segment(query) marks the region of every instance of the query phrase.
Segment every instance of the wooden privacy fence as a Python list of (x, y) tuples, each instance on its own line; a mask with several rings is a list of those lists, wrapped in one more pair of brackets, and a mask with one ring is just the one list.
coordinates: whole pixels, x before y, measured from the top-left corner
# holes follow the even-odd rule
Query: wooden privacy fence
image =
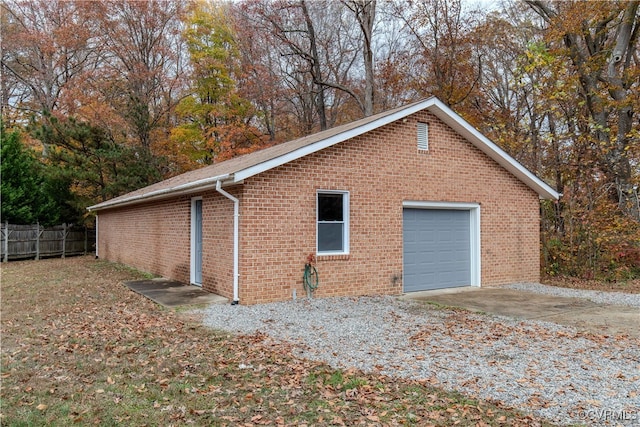
[(45, 257), (63, 257), (73, 255), (82, 255), (95, 251), (95, 229), (64, 224), (52, 227), (43, 227), (39, 225), (13, 225), (5, 222), (1, 224), (1, 235), (0, 256), (3, 262), (15, 259), (33, 258), (38, 259)]

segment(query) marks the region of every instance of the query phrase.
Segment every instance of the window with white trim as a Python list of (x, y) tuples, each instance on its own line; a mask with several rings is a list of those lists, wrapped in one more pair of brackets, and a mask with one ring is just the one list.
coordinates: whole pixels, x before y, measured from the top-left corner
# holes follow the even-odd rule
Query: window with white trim
[(347, 254), (349, 250), (349, 196), (348, 192), (340, 191), (318, 191), (317, 196), (317, 254)]
[(428, 123), (418, 122), (417, 125), (417, 147), (419, 151), (428, 151), (429, 147), (428, 134)]

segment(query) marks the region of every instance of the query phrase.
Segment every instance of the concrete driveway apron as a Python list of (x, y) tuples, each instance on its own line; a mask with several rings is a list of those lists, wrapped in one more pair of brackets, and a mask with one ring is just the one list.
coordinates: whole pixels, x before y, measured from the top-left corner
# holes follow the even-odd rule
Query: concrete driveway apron
[(580, 331), (610, 336), (625, 335), (640, 339), (640, 308), (627, 306), (599, 304), (585, 299), (553, 296), (502, 288), (485, 288), (466, 287), (460, 288), (404, 294), (405, 298), (448, 306), (464, 308), (473, 311), (505, 316), (521, 319), (547, 321), (574, 327)]

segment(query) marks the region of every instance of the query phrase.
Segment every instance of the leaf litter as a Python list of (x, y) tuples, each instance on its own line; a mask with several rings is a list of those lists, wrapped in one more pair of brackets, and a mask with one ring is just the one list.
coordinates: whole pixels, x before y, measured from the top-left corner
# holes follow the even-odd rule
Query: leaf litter
[(2, 266), (1, 424), (64, 425), (78, 424), (178, 425), (191, 424), (239, 425), (451, 425), (476, 426), (499, 425), (532, 426), (549, 425), (538, 417), (516, 411), (499, 403), (481, 400), (432, 386), (430, 380), (410, 380), (373, 372), (365, 373), (358, 369), (337, 369), (320, 362), (294, 355), (298, 352), (291, 343), (271, 340), (266, 333), (235, 335), (202, 327), (194, 315), (164, 309), (126, 288), (120, 282), (143, 277), (140, 273), (116, 264), (95, 260), (91, 257), (14, 262)]

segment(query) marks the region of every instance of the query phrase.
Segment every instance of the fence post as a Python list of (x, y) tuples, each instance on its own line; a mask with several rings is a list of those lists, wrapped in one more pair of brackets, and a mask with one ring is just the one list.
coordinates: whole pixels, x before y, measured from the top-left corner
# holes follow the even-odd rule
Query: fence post
[(88, 245), (88, 229), (86, 225), (84, 227), (84, 255), (87, 255)]
[(36, 225), (36, 253), (35, 260), (39, 260), (40, 258), (40, 229), (39, 220)]
[(8, 246), (9, 234), (9, 228), (8, 219), (5, 223), (5, 234), (3, 243), (4, 245), (4, 255), (3, 260), (4, 262), (8, 262), (8, 252), (9, 244)]
[(63, 226), (62, 245), (62, 256), (63, 260), (65, 258), (66, 246), (66, 239), (67, 229), (67, 225), (68, 224), (64, 223), (61, 225)]

